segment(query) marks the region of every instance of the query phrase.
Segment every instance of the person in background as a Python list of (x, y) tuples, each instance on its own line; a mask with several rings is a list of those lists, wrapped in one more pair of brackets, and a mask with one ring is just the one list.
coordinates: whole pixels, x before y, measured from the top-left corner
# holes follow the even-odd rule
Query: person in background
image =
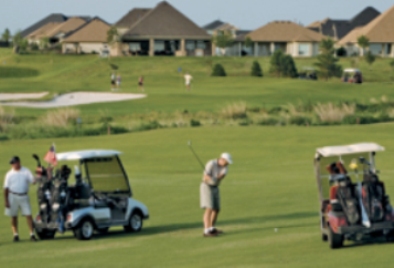
[(116, 79), (116, 84), (117, 90), (119, 90), (121, 85), (121, 76), (119, 73)]
[(144, 77), (142, 76), (140, 76), (138, 82), (139, 89), (143, 92), (145, 91), (144, 86)]
[(116, 74), (114, 73), (112, 73), (111, 78), (111, 91), (114, 91), (114, 89), (116, 85)]
[(184, 77), (185, 81), (185, 85), (187, 90), (190, 91), (191, 87), (191, 82), (193, 78), (189, 73), (186, 73)]
[(6, 206), (5, 214), (11, 218), (12, 231), (14, 236), (13, 242), (19, 242), (18, 225), (18, 213), (21, 209), (22, 215), (26, 217), (30, 233), (30, 240), (34, 242), (37, 241), (34, 234), (33, 229), (33, 222), (31, 210), (30, 202), (28, 194), (30, 184), (35, 184), (36, 182), (30, 170), (26, 168), (21, 166), (21, 162), (19, 156), (15, 156), (10, 160), (11, 169), (5, 176), (4, 186), (4, 190), (5, 208)]

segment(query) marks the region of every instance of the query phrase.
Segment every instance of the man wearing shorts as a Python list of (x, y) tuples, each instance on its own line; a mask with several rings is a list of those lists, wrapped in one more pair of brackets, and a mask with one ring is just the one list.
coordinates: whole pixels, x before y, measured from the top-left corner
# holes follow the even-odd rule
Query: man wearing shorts
[(184, 77), (185, 81), (185, 85), (187, 90), (190, 91), (191, 86), (191, 82), (193, 78), (189, 73), (186, 73)]
[(34, 235), (33, 230), (33, 222), (30, 203), (28, 194), (29, 190), (29, 185), (36, 183), (32, 174), (28, 169), (21, 166), (20, 160), (18, 156), (14, 156), (10, 162), (12, 169), (6, 174), (4, 183), (4, 187), (5, 208), (6, 206), (5, 214), (12, 218), (11, 224), (14, 237), (14, 242), (19, 242), (18, 225), (18, 213), (21, 209), (22, 215), (26, 217), (28, 226), (30, 231), (30, 241), (37, 241)]
[(224, 232), (215, 228), (215, 226), (220, 209), (220, 197), (219, 186), (227, 174), (228, 170), (228, 165), (233, 163), (231, 155), (227, 153), (223, 153), (219, 159), (212, 160), (208, 162), (206, 166), (204, 171), (203, 180), (200, 186), (200, 200), (201, 208), (205, 210), (203, 217), (204, 229), (204, 237), (214, 237)]

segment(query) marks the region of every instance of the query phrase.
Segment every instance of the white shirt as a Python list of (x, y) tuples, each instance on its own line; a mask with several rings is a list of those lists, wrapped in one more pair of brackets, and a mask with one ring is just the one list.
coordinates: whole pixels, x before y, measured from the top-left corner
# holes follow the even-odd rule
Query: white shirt
[(194, 78), (190, 75), (188, 74), (184, 76), (184, 77), (186, 84), (190, 84), (192, 79)]
[(213, 186), (217, 186), (221, 183), (216, 179), (219, 177), (223, 175), (226, 175), (228, 171), (228, 167), (225, 167), (219, 166), (218, 161), (217, 159), (213, 160), (212, 160), (207, 163), (204, 171), (204, 175), (207, 175), (211, 177), (212, 179), (213, 180), (209, 183), (208, 184)]
[(21, 194), (28, 193), (29, 187), (29, 185), (33, 183), (34, 182), (34, 178), (30, 170), (26, 168), (22, 167), (20, 167), (22, 168), (18, 171), (12, 169), (6, 174), (3, 187), (4, 189), (8, 188), (9, 191), (14, 193)]

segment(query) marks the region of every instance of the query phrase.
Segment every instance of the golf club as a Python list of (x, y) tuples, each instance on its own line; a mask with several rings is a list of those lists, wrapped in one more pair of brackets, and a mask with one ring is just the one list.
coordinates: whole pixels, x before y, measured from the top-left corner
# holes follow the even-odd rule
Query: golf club
[(42, 166), (39, 158), (37, 154), (33, 154), (32, 157), (36, 160), (38, 168), (39, 167), (41, 167)]
[(204, 171), (205, 169), (205, 167), (201, 160), (194, 150), (192, 146), (192, 142), (190, 141), (188, 141), (188, 146), (195, 157), (203, 169)]
[[(354, 161), (354, 171), (356, 175), (356, 177), (359, 195), (359, 201), (361, 210), (362, 222), (362, 223), (365, 227), (369, 228), (371, 227), (371, 223), (369, 219), (368, 215), (364, 206), (362, 198), (362, 185), (360, 179), (359, 181), (359, 177), (357, 161)], [(363, 163), (363, 160), (362, 162), (360, 157), (360, 162)]]

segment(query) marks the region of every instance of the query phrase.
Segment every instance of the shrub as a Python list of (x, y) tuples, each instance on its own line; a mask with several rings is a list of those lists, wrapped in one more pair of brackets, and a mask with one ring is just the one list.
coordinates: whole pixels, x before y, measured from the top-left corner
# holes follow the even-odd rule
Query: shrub
[(345, 48), (343, 47), (339, 47), (341, 48), (337, 49), (336, 53), (338, 57), (345, 57), (347, 56), (347, 52)]
[(290, 124), (295, 125), (304, 126), (308, 126), (312, 124), (312, 118), (311, 118), (307, 116), (297, 115), (299, 116), (294, 116), (290, 118)]
[(212, 76), (217, 77), (223, 77), (227, 76), (226, 72), (224, 68), (221, 64), (216, 64), (213, 69)]
[(283, 50), (279, 50), (275, 51), (271, 58), (270, 63), (271, 64), (270, 69), (270, 73), (275, 76), (279, 77), (281, 76), (294, 78), (298, 76), (297, 71), (293, 58), (289, 55), (285, 55), (282, 51)]
[(0, 132), (5, 131), (9, 125), (13, 124), (14, 118), (14, 112), (13, 110), (7, 111), (2, 107), (0, 105)]
[(77, 118), (79, 118), (80, 114), (80, 111), (76, 109), (70, 108), (64, 108), (66, 109), (61, 109), (53, 111), (48, 112), (43, 118), (42, 120), (45, 125), (57, 127), (64, 127), (70, 124), (71, 123), (76, 122)]
[(201, 125), (200, 121), (193, 119), (190, 120), (190, 125), (193, 127), (197, 127), (201, 126)]
[(258, 77), (263, 77), (263, 72), (261, 67), (258, 61), (254, 61), (252, 67), (251, 72), (251, 76)]
[(354, 115), (355, 111), (355, 105), (353, 104), (347, 105), (349, 104), (342, 104), (342, 106), (337, 106), (332, 103), (323, 104), (319, 103), (314, 108), (314, 110), (320, 121), (320, 122), (325, 123), (339, 123), (343, 121), (346, 116)]
[(231, 119), (242, 119), (247, 117), (247, 107), (245, 102), (238, 102), (240, 103), (236, 103), (230, 104), (225, 107), (221, 110), (221, 114), (224, 118)]

